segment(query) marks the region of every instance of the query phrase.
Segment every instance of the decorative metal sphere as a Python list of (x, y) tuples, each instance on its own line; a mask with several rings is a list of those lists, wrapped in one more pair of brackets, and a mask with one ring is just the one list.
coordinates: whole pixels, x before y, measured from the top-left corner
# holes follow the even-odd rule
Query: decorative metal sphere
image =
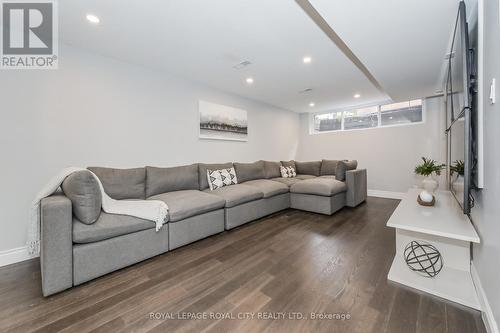
[(404, 256), (406, 263), (411, 270), (416, 272), (425, 277), (434, 277), (439, 274), (443, 266), (442, 258), (440, 253), (436, 247), (428, 243), (421, 241), (412, 241), (405, 247)]

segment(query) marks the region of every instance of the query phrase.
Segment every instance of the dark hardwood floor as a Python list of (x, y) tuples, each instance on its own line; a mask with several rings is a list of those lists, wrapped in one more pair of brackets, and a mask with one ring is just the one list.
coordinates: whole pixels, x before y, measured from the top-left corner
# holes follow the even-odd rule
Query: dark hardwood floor
[[(38, 259), (0, 268), (0, 332), (165, 332), (174, 331), (247, 332), (287, 332), (291, 331), (312, 332), (486, 332), (479, 312), (390, 283), (386, 277), (394, 255), (394, 230), (384, 225), (397, 205), (397, 200), (369, 198), (367, 202), (354, 209), (346, 208), (331, 216), (288, 210), (159, 256), (48, 298), (41, 297), (39, 265)], [(338, 316), (337, 318), (312, 318), (311, 313)], [(198, 316), (198, 320), (188, 320), (193, 316)], [(219, 320), (227, 315), (233, 318)]]

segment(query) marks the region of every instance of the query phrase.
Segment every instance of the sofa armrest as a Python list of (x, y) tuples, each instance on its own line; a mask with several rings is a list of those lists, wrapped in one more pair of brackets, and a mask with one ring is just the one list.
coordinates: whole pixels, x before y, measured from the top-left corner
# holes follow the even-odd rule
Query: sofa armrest
[(72, 287), (73, 283), (72, 224), (72, 205), (70, 199), (61, 194), (56, 194), (41, 200), (41, 245), (40, 258), (43, 296), (47, 296)]
[(354, 207), (365, 201), (367, 197), (367, 169), (357, 169), (353, 170), (346, 171), (346, 183), (347, 187), (346, 200), (346, 205), (350, 207)]

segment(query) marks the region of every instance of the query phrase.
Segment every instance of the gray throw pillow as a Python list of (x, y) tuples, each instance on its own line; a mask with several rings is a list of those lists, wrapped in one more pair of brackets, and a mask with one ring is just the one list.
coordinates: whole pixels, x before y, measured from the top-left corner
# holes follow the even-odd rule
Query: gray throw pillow
[(166, 168), (150, 167), (146, 167), (146, 197), (168, 192), (183, 190), (199, 190), (198, 168), (197, 164), (183, 166)]
[(78, 220), (86, 224), (93, 224), (99, 217), (101, 212), (102, 200), (101, 191), (100, 191), (98, 182), (92, 174), (88, 171), (77, 171), (66, 177), (62, 184), (63, 193), (71, 200), (73, 213)]
[(355, 160), (345, 160), (337, 162), (336, 173), (335, 175), (337, 180), (342, 181), (346, 180), (345, 179), (345, 175), (346, 171), (351, 170), (355, 170), (357, 167), (357, 161)]
[(304, 162), (300, 162), (296, 161), (295, 163), (296, 167), (296, 170), (297, 174), (307, 175), (320, 176), (321, 162), (321, 161)]
[(106, 193), (112, 198), (117, 200), (128, 199), (145, 199), (146, 168), (121, 169), (98, 167), (89, 167), (88, 169), (98, 176)]
[(281, 161), (282, 166), (286, 168), (287, 167), (293, 167), (296, 171), (296, 165), (294, 160), (289, 160), (291, 161)]
[(208, 188), (209, 188), (208, 180), (207, 175), (207, 170), (213, 170), (228, 169), (234, 166), (232, 162), (227, 162), (229, 163), (209, 164), (199, 163), (198, 166), (199, 188), (199, 190), (204, 190)]
[(280, 162), (270, 161), (263, 161), (264, 165), (265, 178), (268, 179), (281, 177), (281, 173), (280, 168), (282, 166)]
[(233, 163), (237, 178), (239, 183), (252, 180), (259, 179), (265, 179), (264, 161), (258, 161), (253, 163), (236, 163), (238, 162)]
[(335, 175), (336, 173), (336, 171), (338, 160), (327, 160), (323, 159), (321, 165), (321, 170), (320, 172), (321, 176), (330, 175)]

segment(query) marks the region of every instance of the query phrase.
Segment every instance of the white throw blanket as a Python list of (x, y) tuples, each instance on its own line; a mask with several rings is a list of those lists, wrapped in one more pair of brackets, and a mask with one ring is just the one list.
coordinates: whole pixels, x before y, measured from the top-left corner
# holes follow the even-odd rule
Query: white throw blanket
[[(105, 192), (101, 182), (97, 176), (92, 173), (97, 181), (99, 185), (102, 196), (102, 208), (104, 212), (112, 214), (126, 215), (148, 220), (156, 223), (156, 231), (159, 231), (165, 222), (168, 212), (168, 207), (163, 201), (153, 200), (115, 200), (108, 196)], [(70, 167), (64, 169), (49, 181), (45, 186), (38, 194), (33, 202), (32, 207), (27, 246), (28, 250), (31, 255), (38, 255), (40, 251), (40, 226), (41, 214), (40, 210), (41, 200), (55, 193), (67, 176), (77, 171), (88, 170), (76, 167)]]

